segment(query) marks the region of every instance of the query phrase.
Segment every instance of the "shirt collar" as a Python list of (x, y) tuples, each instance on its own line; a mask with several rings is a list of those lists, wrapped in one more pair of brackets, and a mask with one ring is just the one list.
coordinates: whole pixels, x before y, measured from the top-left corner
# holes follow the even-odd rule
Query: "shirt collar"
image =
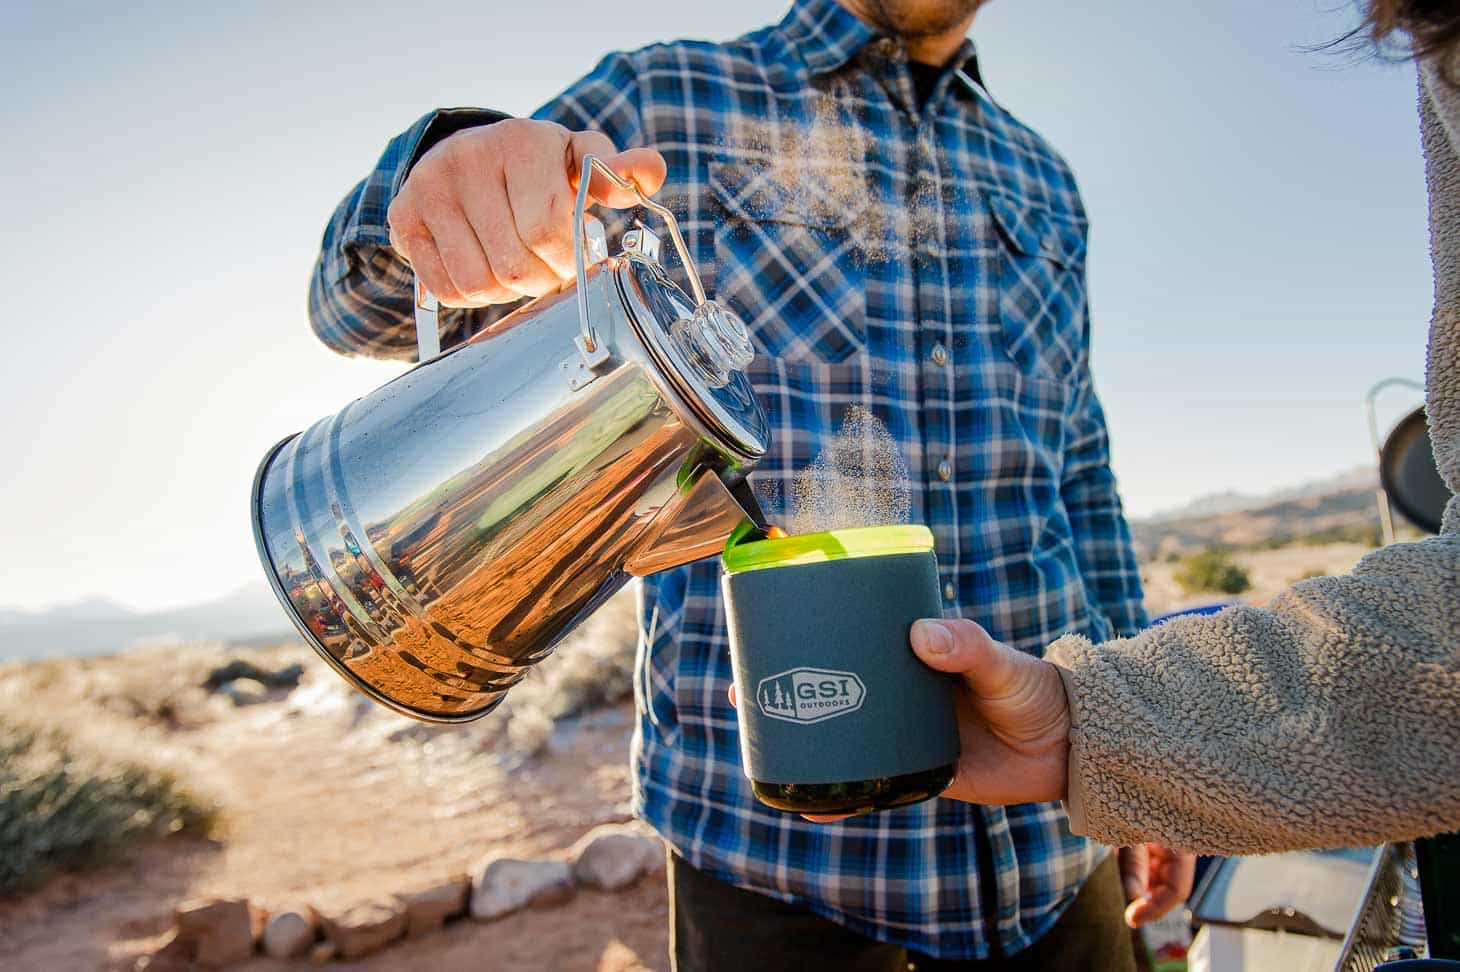
[[(801, 58), (813, 76), (840, 68), (880, 36), (876, 29), (862, 21), (835, 0), (795, 0), (779, 27), (785, 39)], [(949, 64), (963, 70), (982, 85), (975, 49), (971, 41), (966, 38)]]
[(840, 67), (878, 35), (876, 30), (859, 19), (835, 0), (795, 0), (779, 28), (790, 46), (796, 51), (812, 74), (822, 74)]

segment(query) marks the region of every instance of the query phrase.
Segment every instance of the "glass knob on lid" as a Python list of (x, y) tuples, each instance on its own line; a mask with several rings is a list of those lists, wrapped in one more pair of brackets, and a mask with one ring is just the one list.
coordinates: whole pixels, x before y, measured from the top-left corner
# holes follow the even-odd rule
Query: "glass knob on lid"
[(681, 348), (686, 358), (712, 388), (724, 387), (729, 381), (732, 373), (745, 370), (754, 358), (754, 349), (743, 321), (731, 311), (713, 300), (707, 300), (694, 310), (691, 316), (679, 320), (671, 327), (671, 337)]

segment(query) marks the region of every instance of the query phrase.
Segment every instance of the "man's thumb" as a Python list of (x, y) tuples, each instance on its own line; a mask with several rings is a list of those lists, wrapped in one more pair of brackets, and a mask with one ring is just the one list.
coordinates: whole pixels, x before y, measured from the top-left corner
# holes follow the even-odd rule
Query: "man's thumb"
[(658, 191), (665, 181), (667, 170), (666, 160), (657, 150), (645, 147), (627, 149), (606, 160), (607, 164), (620, 176), (636, 183), (644, 195), (651, 195)]
[[(570, 183), (576, 188), (585, 156), (593, 154), (618, 176), (636, 184), (645, 195), (651, 195), (661, 187), (666, 177), (667, 166), (662, 154), (651, 148), (632, 148), (619, 153), (605, 135), (598, 132), (577, 132), (570, 136), (570, 152), (569, 173)], [(601, 173), (595, 170), (590, 183), (590, 194), (595, 200), (614, 208), (627, 208), (638, 204), (637, 196), (630, 190), (621, 189)]]

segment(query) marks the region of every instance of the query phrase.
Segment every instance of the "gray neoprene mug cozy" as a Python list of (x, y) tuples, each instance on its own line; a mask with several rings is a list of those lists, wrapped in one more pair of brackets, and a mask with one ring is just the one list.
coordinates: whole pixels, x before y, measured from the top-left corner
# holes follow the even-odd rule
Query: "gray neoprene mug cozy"
[(858, 813), (915, 803), (938, 795), (951, 782), (960, 752), (951, 678), (924, 666), (910, 648), (909, 635), (914, 620), (942, 615), (932, 533), (924, 526), (897, 526), (841, 530), (741, 543), (732, 540), (725, 551), (722, 583), (727, 611), (743, 765), (757, 798), (771, 807), (805, 813)]

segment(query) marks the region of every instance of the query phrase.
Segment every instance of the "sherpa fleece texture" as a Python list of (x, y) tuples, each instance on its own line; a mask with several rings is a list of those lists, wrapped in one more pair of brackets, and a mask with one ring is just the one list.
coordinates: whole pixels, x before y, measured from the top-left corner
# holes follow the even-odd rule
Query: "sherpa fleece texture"
[[(1439, 537), (1389, 546), (1368, 556), (1347, 576), (1303, 581), (1274, 600), (1269, 608), (1235, 607), (1215, 616), (1179, 619), (1127, 639), (1096, 646), (1074, 635), (1058, 640), (1045, 656), (1060, 667), (1072, 710), (1068, 809), (1073, 830), (1117, 846), (1149, 840), (1200, 852), (1238, 854), (1377, 843), (1460, 829), (1460, 503), (1460, 496), (1450, 502)], [(1460, 90), (1446, 86), (1434, 64), (1421, 65), (1420, 108), (1427, 164), (1436, 301), (1429, 339), (1426, 402), (1437, 467), (1453, 492), (1460, 486)]]

